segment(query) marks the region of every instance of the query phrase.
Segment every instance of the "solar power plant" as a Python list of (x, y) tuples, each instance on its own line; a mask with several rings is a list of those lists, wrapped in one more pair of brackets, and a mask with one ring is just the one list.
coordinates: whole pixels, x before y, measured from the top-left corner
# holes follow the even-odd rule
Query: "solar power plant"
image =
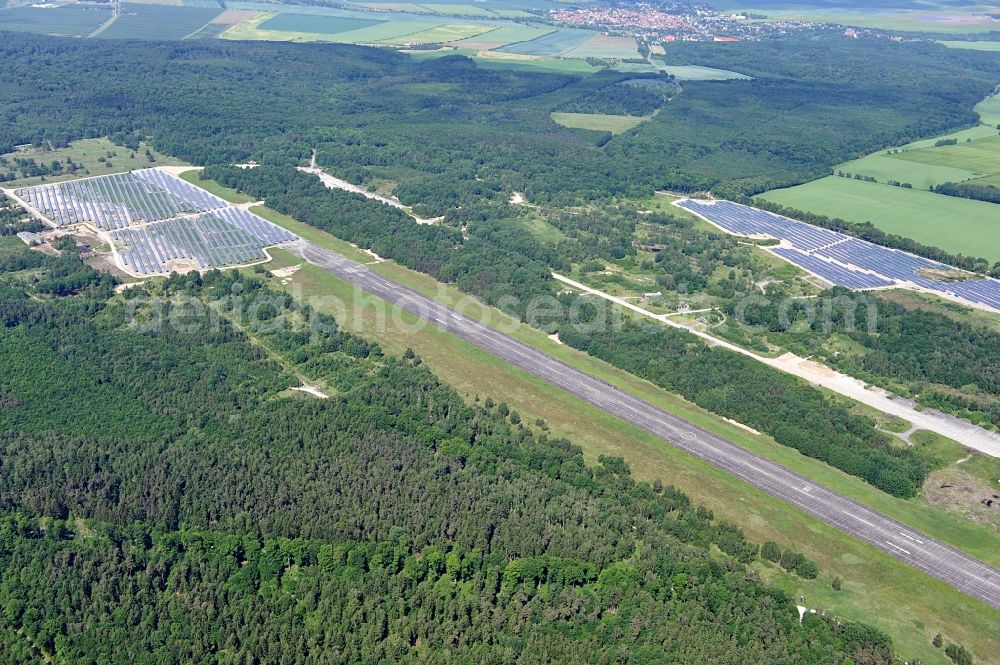
[(127, 173), (43, 185), (17, 190), (16, 194), (36, 208), (51, 221), (61, 226), (86, 223), (106, 231), (121, 229), (137, 224), (175, 217), (179, 215), (208, 211), (228, 206), (227, 202), (183, 180), (157, 169), (144, 169)]
[(264, 247), (294, 240), (296, 236), (247, 211), (236, 208), (226, 208), (188, 218), (163, 220), (139, 227), (113, 231), (112, 237), (120, 248), (119, 257), (126, 268), (141, 275), (168, 273), (173, 262), (182, 261), (193, 264), (199, 269), (242, 264), (265, 259)]
[(117, 249), (117, 255), (122, 267), (137, 275), (167, 274), (180, 263), (200, 269), (232, 266), (266, 259), (263, 248), (296, 240), (297, 236), (184, 180), (159, 169), (151, 168), (120, 174), (39, 186), (17, 190), (16, 194), (38, 210), (56, 225), (64, 226), (85, 223), (109, 234)]
[(812, 250), (842, 240), (848, 236), (766, 211), (726, 201), (707, 203), (687, 199), (678, 204), (684, 208), (701, 215), (716, 225), (731, 233), (739, 235), (752, 235), (763, 234), (779, 239), (787, 239), (797, 248), (803, 250)]
[(771, 248), (773, 253), (835, 285), (853, 289), (865, 289), (883, 287), (904, 282), (1000, 310), (1000, 279), (982, 278), (953, 281), (942, 281), (923, 276), (917, 271), (926, 270), (952, 271), (951, 266), (901, 251), (888, 248), (769, 212), (727, 201), (707, 202), (687, 200), (677, 203), (680, 207), (695, 213), (730, 233), (751, 236), (762, 234), (792, 244), (791, 248)]
[(777, 247), (771, 250), (776, 254), (818, 276), (832, 283), (852, 289), (867, 289), (891, 286), (894, 282), (880, 277), (853, 270), (827, 260), (822, 259), (815, 255), (810, 255), (794, 249)]

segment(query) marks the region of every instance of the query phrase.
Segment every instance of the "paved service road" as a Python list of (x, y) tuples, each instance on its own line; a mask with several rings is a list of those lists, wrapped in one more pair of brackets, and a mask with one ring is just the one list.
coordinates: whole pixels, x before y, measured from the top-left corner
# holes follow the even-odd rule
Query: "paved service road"
[(385, 300), (531, 374), (713, 465), (926, 573), (1000, 610), (1000, 571), (950, 546), (933, 539), (891, 518), (839, 495), (773, 462), (752, 453), (708, 431), (576, 369), (427, 297), (384, 277), (345, 257), (303, 240), (289, 248), (305, 260), (362, 289)]

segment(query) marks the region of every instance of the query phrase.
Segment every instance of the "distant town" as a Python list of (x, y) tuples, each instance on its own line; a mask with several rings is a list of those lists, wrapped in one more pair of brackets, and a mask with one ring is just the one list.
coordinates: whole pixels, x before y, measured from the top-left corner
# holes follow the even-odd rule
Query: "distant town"
[[(843, 30), (843, 26), (795, 20), (764, 21), (765, 16), (743, 13), (726, 13), (703, 6), (681, 2), (673, 3), (641, 3), (617, 4), (550, 10), (548, 19), (557, 24), (594, 29), (650, 41), (750, 41), (808, 30)], [(857, 37), (869, 31), (849, 30), (848, 36)]]

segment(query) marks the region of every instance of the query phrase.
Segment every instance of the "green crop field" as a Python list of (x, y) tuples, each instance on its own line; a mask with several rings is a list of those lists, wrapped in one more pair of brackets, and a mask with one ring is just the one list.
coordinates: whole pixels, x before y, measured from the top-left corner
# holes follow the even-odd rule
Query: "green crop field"
[(473, 58), (480, 67), (491, 69), (509, 69), (523, 71), (562, 73), (567, 74), (592, 74), (601, 70), (601, 68), (590, 64), (583, 60), (578, 59), (556, 58), (513, 59), (502, 57), (494, 57), (495, 52), (488, 55), (477, 56)]
[(877, 153), (855, 160), (838, 165), (835, 171), (853, 175), (862, 175), (875, 178), (880, 184), (892, 180), (911, 184), (915, 188), (927, 190), (932, 186), (947, 182), (957, 183), (982, 177), (985, 173), (910, 158), (909, 155), (928, 150), (936, 150), (932, 148), (891, 155)]
[(268, 19), (258, 26), (262, 30), (311, 33), (334, 34), (356, 30), (385, 22), (372, 19), (365, 19), (350, 17), (324, 16), (317, 16), (300, 14), (282, 13)]
[[(283, 16), (270, 13), (261, 13), (228, 29), (220, 36), (224, 39), (240, 40), (289, 41), (311, 42), (318, 41), (363, 44), (385, 43), (400, 37), (430, 30), (441, 26), (440, 21), (407, 19), (376, 21), (365, 26), (336, 32), (263, 29), (263, 25)], [(325, 30), (336, 30), (345, 18), (305, 15), (288, 17), (292, 21), (287, 25)], [(317, 19), (332, 19), (328, 21), (318, 21), (315, 26), (309, 24)]]
[(712, 3), (714, 7), (741, 12), (750, 11), (757, 15), (764, 15), (769, 20), (797, 20), (841, 24), (861, 27), (903, 31), (957, 34), (970, 34), (991, 32), (996, 29), (996, 24), (985, 15), (996, 8), (988, 4), (965, 3), (958, 7), (957, 3), (926, 1), (915, 3), (899, 3), (899, 7), (866, 8), (862, 2), (856, 7), (816, 7), (817, 3), (803, 2), (754, 2), (750, 3), (732, 2), (727, 1)]
[(410, 35), (420, 32), (427, 31), (442, 25), (441, 21), (430, 20), (426, 21), (408, 20), (391, 20), (379, 24), (342, 33), (335, 36), (334, 40), (339, 42), (364, 44), (381, 43), (406, 35)]
[(469, 16), (492, 18), (496, 16), (492, 11), (470, 4), (432, 4), (422, 3), (416, 6), (432, 13), (448, 15)]
[(197, 31), (222, 12), (221, 8), (210, 9), (204, 8), (153, 5), (145, 4), (122, 4), (118, 18), (98, 36), (106, 38), (149, 39), (164, 40), (181, 39)]
[(629, 59), (638, 57), (637, 46), (634, 38), (619, 37), (602, 35), (597, 34), (582, 44), (564, 53), (562, 57), (583, 58), (614, 59)]
[(75, 36), (86, 36), (95, 30), (112, 16), (109, 8), (86, 6), (64, 6), (55, 8), (20, 7), (0, 9), (0, 30), (18, 31)]
[[(1000, 235), (996, 231), (1000, 222), (1000, 206), (991, 203), (931, 193), (928, 188), (948, 182), (1000, 186), (1000, 136), (996, 127), (1000, 120), (1000, 95), (988, 98), (975, 107), (983, 124), (942, 136), (919, 140), (903, 146), (880, 151), (836, 166), (833, 173), (842, 173), (850, 177), (830, 176), (795, 187), (767, 192), (763, 199), (801, 210), (857, 222), (869, 221), (884, 231), (898, 234), (956, 253), (1000, 261)], [(854, 180), (855, 174), (875, 178), (876, 183)], [(890, 186), (889, 181), (911, 184), (912, 189)], [(956, 142), (948, 145), (938, 145), (943, 139)]]
[(640, 116), (631, 116), (598, 114), (553, 112), (551, 116), (555, 122), (565, 127), (585, 129), (597, 131), (606, 131), (616, 134), (624, 132), (640, 124), (648, 118)]
[(502, 25), (469, 39), (465, 39), (455, 42), (454, 46), (463, 47), (490, 49), (534, 39), (553, 32), (553, 28), (537, 26), (511, 25)]
[(435, 44), (444, 43), (471, 37), (478, 35), (489, 30), (489, 26), (478, 24), (463, 25), (459, 24), (449, 24), (445, 25), (439, 25), (427, 30), (409, 33), (389, 39), (381, 40), (380, 43), (390, 45), (425, 44)]
[(960, 142), (954, 145), (931, 147), (905, 151), (894, 156), (899, 159), (927, 165), (938, 166), (975, 173), (981, 176), (1000, 173), (1000, 135), (994, 135), (987, 138)]
[(504, 52), (542, 56), (554, 56), (561, 55), (581, 45), (593, 36), (593, 32), (580, 30), (559, 30), (534, 39), (504, 47), (500, 50)]
[(990, 203), (940, 195), (925, 191), (872, 183), (834, 176), (830, 176), (799, 186), (766, 192), (761, 198), (786, 206), (855, 222), (869, 221), (884, 231), (897, 234), (956, 253), (986, 258), (992, 261), (1000, 261), (1000, 235), (996, 231), (1000, 226), (1000, 206)]

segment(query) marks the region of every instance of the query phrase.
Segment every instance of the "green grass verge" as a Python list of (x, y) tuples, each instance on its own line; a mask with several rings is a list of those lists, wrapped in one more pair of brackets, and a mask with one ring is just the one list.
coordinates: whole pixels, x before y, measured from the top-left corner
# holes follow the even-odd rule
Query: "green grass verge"
[(232, 189), (225, 187), (214, 181), (201, 179), (199, 170), (192, 169), (181, 173), (179, 177), (188, 182), (200, 187), (213, 194), (231, 203), (240, 204), (251, 202), (253, 198), (247, 195)]

